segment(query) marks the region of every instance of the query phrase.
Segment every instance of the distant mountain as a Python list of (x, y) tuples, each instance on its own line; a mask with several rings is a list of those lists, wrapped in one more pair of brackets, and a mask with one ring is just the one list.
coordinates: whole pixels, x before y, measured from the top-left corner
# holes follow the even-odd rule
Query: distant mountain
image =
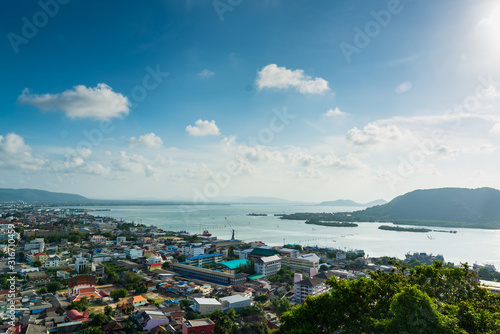
[(376, 206), (359, 211), (353, 212), (352, 216), (359, 218), (367, 218), (390, 221), (390, 220), (458, 222), (473, 223), (500, 223), (500, 191), (492, 188), (464, 189), (466, 188), (441, 188), (439, 189), (416, 190), (395, 198), (387, 204)]
[(387, 203), (387, 201), (380, 199), (364, 204), (360, 203), (350, 200), (345, 200), (341, 199), (341, 200), (330, 201), (326, 201), (319, 204), (317, 205), (324, 206), (339, 206), (358, 207), (370, 207)]
[(74, 194), (62, 193), (58, 193), (34, 189), (16, 189), (0, 188), (0, 202), (11, 202), (15, 201), (30, 202), (55, 203), (80, 203), (89, 202), (90, 200), (85, 197), (78, 195)]

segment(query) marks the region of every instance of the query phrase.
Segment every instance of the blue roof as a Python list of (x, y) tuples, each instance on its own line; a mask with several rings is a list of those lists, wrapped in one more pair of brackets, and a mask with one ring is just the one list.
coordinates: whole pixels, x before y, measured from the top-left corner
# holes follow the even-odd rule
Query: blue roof
[(218, 265), (222, 265), (227, 267), (232, 270), (237, 269), (238, 267), (251, 264), (251, 261), (244, 259), (238, 259), (234, 260), (228, 261), (218, 263)]
[(222, 256), (222, 254), (218, 253), (215, 253), (211, 254), (204, 254), (192, 257), (186, 258), (186, 260), (197, 260), (206, 258)]

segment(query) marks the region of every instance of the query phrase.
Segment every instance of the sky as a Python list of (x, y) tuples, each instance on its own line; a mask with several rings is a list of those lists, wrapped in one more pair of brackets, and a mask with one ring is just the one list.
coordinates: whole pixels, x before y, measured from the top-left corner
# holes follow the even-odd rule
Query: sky
[(310, 202), (344, 199), (366, 202), (381, 198), (387, 200), (416, 189), (448, 187), (500, 187), (500, 4), (491, 0), (318, 1), (232, 0), (199, 1), (185, 0), (118, 1), (43, 0), (1, 2), (0, 11), (0, 188), (31, 188), (72, 193), (98, 199), (179, 199), (197, 202), (211, 202), (236, 196), (263, 196)]

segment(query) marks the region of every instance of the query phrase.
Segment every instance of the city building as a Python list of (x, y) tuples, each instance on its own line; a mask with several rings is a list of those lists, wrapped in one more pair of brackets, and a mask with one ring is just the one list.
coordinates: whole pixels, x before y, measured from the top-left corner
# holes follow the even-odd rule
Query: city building
[(279, 270), (281, 267), (281, 259), (278, 255), (274, 255), (272, 256), (262, 257), (256, 260), (255, 263), (255, 270), (257, 274), (261, 274), (267, 276), (265, 277), (270, 277), (276, 275), (276, 274)]
[(303, 279), (301, 274), (295, 274), (294, 283), (294, 299), (298, 302), (303, 303), (307, 296), (316, 296), (326, 292), (331, 288), (324, 282), (328, 279), (336, 276), (330, 272), (324, 272), (317, 274), (317, 270), (311, 268), (311, 275), (309, 278)]
[(215, 331), (215, 323), (210, 319), (207, 318), (205, 319), (187, 320), (182, 322), (182, 334), (213, 334)]
[(248, 275), (243, 273), (235, 274), (228, 273), (202, 268), (191, 266), (184, 264), (171, 264), (171, 270), (179, 273), (184, 275), (188, 277), (199, 279), (223, 285), (240, 285), (245, 283)]
[(127, 248), (126, 250), (125, 248), (125, 253), (128, 259), (136, 259), (143, 256), (143, 250), (139, 248)]
[(75, 270), (77, 273), (81, 273), (87, 266), (89, 261), (80, 254), (76, 256), (75, 261)]
[(214, 253), (212, 254), (205, 254), (199, 255), (192, 257), (186, 258), (185, 261), (188, 265), (200, 267), (204, 267), (208, 265), (212, 265), (221, 262), (223, 257), (222, 254), (218, 253)]
[(238, 294), (230, 296), (218, 298), (220, 303), (221, 303), (222, 307), (222, 311), (225, 312), (230, 311), (228, 310), (233, 309), (237, 312), (241, 311), (244, 307), (250, 307), (251, 305), (251, 299), (247, 297), (244, 297)]
[(204, 249), (199, 246), (195, 245), (186, 245), (182, 246), (182, 254), (185, 258), (198, 256), (203, 254), (205, 253)]
[(201, 315), (205, 315), (206, 314), (211, 313), (217, 310), (222, 310), (222, 306), (221, 303), (214, 298), (194, 298), (193, 300), (194, 304), (193, 305), (193, 309)]
[(311, 268), (314, 269), (319, 269), (319, 262), (320, 258), (316, 254), (312, 253), (307, 253), (309, 254), (304, 254), (296, 258), (290, 257), (282, 257), (281, 260), (282, 267), (295, 271), (300, 271), (309, 272)]

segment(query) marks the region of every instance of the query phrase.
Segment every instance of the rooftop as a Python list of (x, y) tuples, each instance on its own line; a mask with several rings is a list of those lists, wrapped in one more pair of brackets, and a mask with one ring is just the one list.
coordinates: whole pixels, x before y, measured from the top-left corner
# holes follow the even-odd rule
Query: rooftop
[(196, 260), (203, 259), (207, 258), (216, 257), (222, 256), (222, 254), (218, 253), (215, 253), (211, 254), (204, 254), (192, 257), (186, 258), (186, 260)]
[(250, 254), (258, 256), (270, 256), (277, 255), (281, 254), (277, 251), (272, 249), (258, 248), (254, 248)]
[(184, 321), (184, 323), (186, 326), (187, 327), (192, 327), (205, 326), (214, 324), (214, 322), (210, 319), (197, 319), (195, 320), (190, 320)]
[(214, 298), (194, 298), (194, 301), (199, 304), (202, 305), (220, 305), (220, 302)]
[(220, 265), (226, 266), (227, 267), (232, 270), (236, 269), (241, 266), (249, 265), (252, 263), (248, 260), (244, 259), (237, 259), (235, 260), (228, 261), (217, 263)]

